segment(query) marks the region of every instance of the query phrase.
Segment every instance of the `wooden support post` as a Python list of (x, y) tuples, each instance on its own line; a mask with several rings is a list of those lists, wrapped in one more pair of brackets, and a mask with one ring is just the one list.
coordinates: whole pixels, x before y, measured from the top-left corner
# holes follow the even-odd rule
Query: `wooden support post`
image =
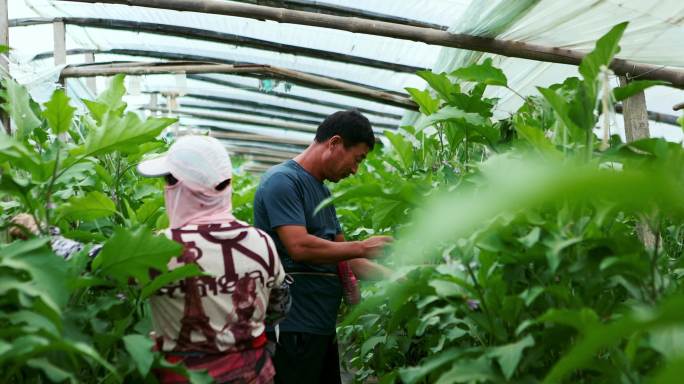
[[(625, 135), (628, 143), (629, 142), (650, 137), (648, 116), (644, 91), (642, 91), (623, 101), (623, 114), (625, 129)], [(656, 235), (649, 226), (646, 220), (641, 220), (636, 226), (637, 233), (647, 249), (655, 249)], [(621, 86), (626, 86), (629, 82), (628, 77), (624, 76), (619, 76), (619, 81)]]
[(157, 112), (156, 111), (158, 107), (158, 93), (151, 93), (150, 96), (149, 104), (148, 105), (150, 112), (152, 116), (157, 116)]
[[(97, 95), (97, 92), (96, 77), (89, 77), (87, 78), (86, 79), (86, 84), (88, 88), (92, 93), (93, 95)], [(95, 56), (94, 52), (86, 52), (85, 55), (85, 63), (89, 63), (90, 64), (95, 62)]]
[(54, 62), (56, 66), (59, 65), (66, 64), (66, 45), (65, 26), (64, 22), (60, 19), (56, 19), (53, 24), (54, 52)]
[[(623, 114), (625, 130), (625, 135), (628, 142), (650, 137), (649, 128), (648, 111), (646, 107), (645, 95), (644, 91), (640, 91), (623, 102)], [(620, 86), (626, 86), (629, 82), (628, 78), (624, 76), (619, 76)]]
[[(0, 45), (9, 46), (9, 29), (8, 6), (8, 0), (0, 0)], [(0, 120), (7, 134), (11, 134), (11, 129), (9, 116), (2, 110), (0, 110)], [(9, 75), (9, 62), (4, 57), (0, 56), (0, 71)]]

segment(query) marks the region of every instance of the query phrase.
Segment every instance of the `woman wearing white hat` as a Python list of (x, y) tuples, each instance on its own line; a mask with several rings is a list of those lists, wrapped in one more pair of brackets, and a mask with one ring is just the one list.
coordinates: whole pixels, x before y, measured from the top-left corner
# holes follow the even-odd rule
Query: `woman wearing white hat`
[[(178, 139), (163, 156), (140, 163), (137, 170), (143, 175), (151, 177), (164, 176), (167, 182), (165, 189), (165, 203), (170, 223), (165, 235), (185, 245), (183, 254), (169, 263), (169, 270), (190, 263), (196, 264), (205, 272), (205, 276), (193, 277), (163, 288), (151, 300), (153, 322), (160, 349), (171, 363), (181, 361), (190, 369), (206, 369), (216, 382), (223, 383), (237, 382), (264, 383), (271, 382), (275, 372), (266, 349), (265, 321), (273, 322), (282, 317), (289, 306), (286, 277), (271, 238), (264, 232), (235, 219), (231, 212), (231, 162), (227, 151), (218, 140), (205, 136), (185, 136)], [(178, 383), (187, 382), (184, 377), (169, 371), (158, 373), (162, 383)]]

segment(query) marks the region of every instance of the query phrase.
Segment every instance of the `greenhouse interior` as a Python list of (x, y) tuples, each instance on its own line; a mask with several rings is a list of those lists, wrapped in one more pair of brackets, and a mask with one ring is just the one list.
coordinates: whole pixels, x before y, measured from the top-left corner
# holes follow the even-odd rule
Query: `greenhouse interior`
[(233, 0), (0, 0), (0, 383), (682, 383), (684, 375), (684, 234), (684, 1), (674, 0)]

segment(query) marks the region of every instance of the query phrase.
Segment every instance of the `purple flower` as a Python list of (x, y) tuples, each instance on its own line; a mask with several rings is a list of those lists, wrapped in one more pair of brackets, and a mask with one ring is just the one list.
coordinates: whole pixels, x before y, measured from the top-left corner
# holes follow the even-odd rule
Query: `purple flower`
[(480, 305), (478, 300), (470, 299), (469, 299), (466, 301), (468, 308), (474, 311), (479, 309)]

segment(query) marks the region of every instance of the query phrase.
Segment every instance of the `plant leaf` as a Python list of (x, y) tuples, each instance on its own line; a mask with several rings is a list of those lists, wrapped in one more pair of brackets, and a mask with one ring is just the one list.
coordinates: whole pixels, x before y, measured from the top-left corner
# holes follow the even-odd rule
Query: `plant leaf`
[(625, 86), (613, 88), (613, 95), (616, 101), (621, 101), (626, 99), (632, 96), (637, 93), (642, 91), (650, 87), (660, 85), (666, 85), (671, 84), (665, 81), (657, 80), (634, 80), (636, 81), (631, 81)]
[(154, 345), (154, 341), (150, 338), (139, 334), (131, 334), (123, 337), (124, 345), (127, 351), (131, 355), (133, 362), (134, 362), (139, 373), (144, 377), (148, 374), (152, 366), (154, 359), (154, 353), (151, 351)]
[(422, 91), (415, 88), (409, 87), (405, 88), (409, 93), (414, 101), (419, 105), (419, 111), (425, 115), (429, 115), (437, 111), (439, 108), (440, 100), (432, 97), (430, 93), (427, 89)]
[(455, 106), (445, 106), (438, 111), (424, 119), (416, 127), (417, 130), (421, 130), (438, 122), (447, 121), (449, 120), (463, 122), (474, 126), (485, 125), (486, 123), (486, 119), (478, 113), (472, 113), (466, 112)]
[(51, 129), (54, 134), (59, 134), (67, 132), (71, 124), (76, 108), (69, 105), (69, 99), (63, 90), (59, 89), (54, 92), (50, 100), (43, 105), (47, 108), (43, 111), (43, 115), (46, 119)]
[(535, 342), (531, 334), (518, 342), (494, 348), (488, 352), (488, 356), (495, 358), (498, 362), (507, 380), (510, 380), (514, 373), (520, 361), (523, 350), (529, 347), (534, 346)]
[(466, 81), (482, 83), (487, 85), (502, 86), (507, 87), (507, 79), (504, 73), (501, 69), (497, 68), (492, 65), (492, 58), (487, 58), (480, 64), (475, 64), (465, 67), (460, 68), (451, 73), (452, 75)]
[(93, 191), (84, 196), (76, 197), (71, 198), (68, 202), (60, 207), (59, 211), (62, 217), (72, 220), (85, 220), (87, 221), (110, 216), (116, 212), (115, 203), (108, 197), (101, 192), (97, 191)]
[(133, 112), (127, 112), (122, 119), (116, 112), (110, 110), (104, 114), (101, 124), (91, 131), (82, 145), (72, 150), (72, 154), (84, 157), (103, 154), (118, 150), (134, 150), (137, 146), (153, 139), (161, 133), (163, 129), (177, 121), (177, 119), (167, 118), (157, 118), (151, 117), (143, 121)]
[(601, 37), (597, 42), (594, 50), (585, 56), (582, 60), (579, 67), (579, 71), (582, 75), (586, 83), (593, 83), (598, 76), (601, 66), (609, 66), (614, 56), (619, 52), (620, 48), (618, 44), (629, 22), (624, 22), (614, 26), (611, 30)]
[(457, 84), (453, 84), (445, 73), (441, 73), (437, 74), (427, 70), (425, 71), (420, 71), (416, 72), (417, 75), (425, 80), (432, 89), (444, 100), (449, 101), (451, 93), (460, 92), (460, 86)]
[(41, 126), (41, 121), (36, 115), (31, 107), (31, 99), (27, 89), (10, 78), (4, 78), (3, 82), (7, 93), (7, 99), (3, 107), (14, 121), (16, 125), (16, 137), (21, 140), (27, 136), (36, 128)]
[(155, 269), (163, 272), (167, 271), (167, 263), (171, 258), (180, 254), (182, 249), (181, 245), (163, 236), (154, 236), (147, 227), (140, 227), (134, 230), (129, 230), (122, 228), (117, 228), (112, 236), (104, 245), (101, 251), (92, 262), (92, 269), (98, 271), (100, 275), (110, 276), (120, 282), (127, 283), (129, 277), (134, 277), (142, 284), (147, 284), (150, 280), (149, 273), (150, 269)]
[(680, 294), (663, 300), (657, 308), (648, 311), (640, 310), (635, 310), (618, 320), (606, 325), (597, 324), (587, 329), (585, 336), (576, 343), (571, 350), (567, 353), (557, 362), (544, 379), (544, 383), (560, 383), (567, 374), (590, 363), (595, 355), (600, 349), (609, 347), (617, 344), (627, 337), (637, 332), (642, 332), (665, 327), (681, 325), (684, 321), (684, 313), (681, 309), (684, 305), (684, 296)]
[(193, 264), (187, 264), (189, 265), (184, 265), (162, 274), (156, 277), (142, 289), (140, 297), (143, 300), (148, 298), (161, 288), (173, 282), (189, 277), (204, 275), (197, 265)]

